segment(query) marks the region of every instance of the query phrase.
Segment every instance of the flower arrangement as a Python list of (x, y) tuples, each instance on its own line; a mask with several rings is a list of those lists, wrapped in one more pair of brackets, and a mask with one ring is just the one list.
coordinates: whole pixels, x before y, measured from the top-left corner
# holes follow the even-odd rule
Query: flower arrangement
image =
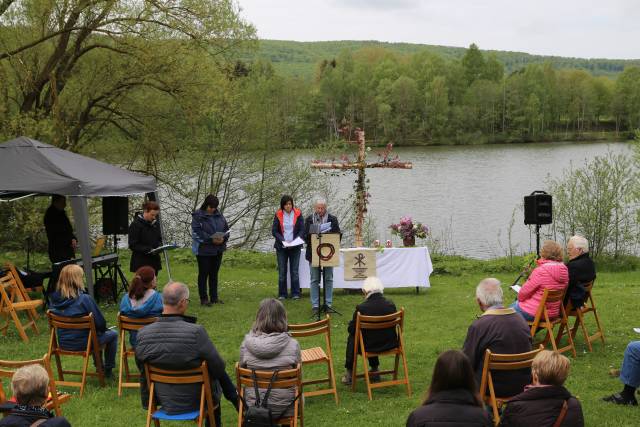
[(403, 216), (398, 224), (391, 224), (389, 227), (393, 235), (397, 235), (404, 239), (417, 237), (423, 239), (427, 237), (429, 230), (427, 226), (419, 222), (413, 223), (411, 216)]

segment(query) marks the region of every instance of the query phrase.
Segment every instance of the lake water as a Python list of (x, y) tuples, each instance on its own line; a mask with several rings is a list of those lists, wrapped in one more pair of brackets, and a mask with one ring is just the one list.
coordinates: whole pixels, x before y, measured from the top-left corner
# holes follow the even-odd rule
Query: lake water
[[(399, 221), (401, 216), (408, 215), (430, 227), (432, 234), (448, 252), (478, 258), (491, 258), (505, 255), (509, 245), (519, 253), (535, 250), (535, 228), (523, 225), (522, 198), (535, 190), (546, 190), (545, 180), (548, 176), (557, 177), (573, 163), (573, 167), (581, 167), (587, 159), (606, 154), (608, 150), (614, 153), (628, 153), (632, 150), (629, 143), (534, 143), (524, 144), (399, 148), (394, 150), (401, 160), (413, 162), (413, 170), (387, 169), (368, 169), (370, 201), (368, 215), (374, 219), (376, 237), (382, 241), (393, 239), (387, 225)], [(337, 193), (336, 199), (341, 199), (353, 192), (355, 173), (331, 178)], [(514, 210), (516, 209), (510, 244), (507, 234)], [(394, 245), (401, 245), (400, 239), (394, 238)]]

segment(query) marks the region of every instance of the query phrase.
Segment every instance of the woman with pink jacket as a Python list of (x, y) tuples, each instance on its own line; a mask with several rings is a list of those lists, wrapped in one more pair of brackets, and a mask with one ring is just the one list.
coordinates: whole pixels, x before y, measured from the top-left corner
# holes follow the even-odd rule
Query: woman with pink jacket
[[(550, 240), (546, 240), (543, 244), (540, 254), (541, 257), (537, 261), (538, 266), (533, 270), (528, 279), (519, 291), (516, 302), (511, 306), (522, 315), (525, 320), (529, 321), (533, 321), (543, 296), (544, 289), (555, 290), (563, 290), (567, 288), (569, 279), (568, 270), (563, 261), (563, 249), (557, 242)], [(551, 318), (559, 317), (560, 313), (560, 305), (562, 301), (547, 303), (547, 310)]]

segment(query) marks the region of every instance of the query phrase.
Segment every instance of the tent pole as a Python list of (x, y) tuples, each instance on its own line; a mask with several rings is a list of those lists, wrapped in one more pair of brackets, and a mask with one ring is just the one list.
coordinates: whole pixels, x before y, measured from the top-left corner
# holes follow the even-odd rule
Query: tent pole
[(80, 196), (70, 196), (70, 202), (74, 218), (75, 229), (75, 233), (78, 238), (78, 244), (80, 248), (81, 256), (83, 263), (83, 269), (85, 273), (85, 277), (89, 294), (94, 298), (94, 289), (92, 263), (91, 243), (89, 237), (89, 224), (87, 202), (86, 197)]

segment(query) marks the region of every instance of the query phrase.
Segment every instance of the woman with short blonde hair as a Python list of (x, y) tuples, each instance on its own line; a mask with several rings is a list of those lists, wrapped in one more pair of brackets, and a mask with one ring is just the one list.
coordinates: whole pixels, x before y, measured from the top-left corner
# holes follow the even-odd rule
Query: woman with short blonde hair
[(561, 262), (563, 261), (564, 253), (561, 245), (553, 240), (547, 240), (543, 242), (543, 245), (540, 251), (540, 257), (545, 259), (557, 261)]
[(534, 377), (534, 383), (536, 380), (541, 384), (558, 386), (562, 386), (568, 377), (570, 370), (570, 362), (567, 357), (553, 351), (544, 350), (535, 357), (532, 363), (532, 376), (537, 376), (537, 379)]
[[(526, 321), (533, 321), (540, 305), (545, 289), (554, 290), (565, 290), (569, 282), (569, 275), (567, 266), (563, 262), (563, 251), (561, 246), (555, 241), (548, 240), (544, 242), (540, 255), (541, 257), (536, 261), (537, 266), (531, 273), (529, 277), (518, 293), (516, 302), (511, 305)], [(559, 317), (561, 301), (555, 302), (547, 302), (546, 307), (550, 318), (554, 318)]]
[(584, 419), (580, 403), (563, 385), (567, 378), (570, 370), (570, 362), (567, 357), (556, 352), (543, 349), (534, 359), (532, 365), (532, 384), (525, 387), (524, 391), (508, 401), (500, 421), (500, 427), (516, 426), (521, 427), (536, 427), (558, 425), (564, 427), (584, 427)]
[(52, 413), (47, 410), (45, 406), (49, 392), (49, 375), (46, 369), (40, 365), (36, 364), (24, 366), (16, 370), (12, 377), (11, 384), (13, 396), (16, 401), (16, 405), (4, 419), (0, 420), (0, 426), (4, 427), (27, 426), (37, 425), (43, 427), (71, 427), (66, 419), (62, 417), (54, 417)]
[[(84, 272), (80, 266), (72, 264), (64, 267), (60, 273), (56, 291), (50, 297), (50, 305), (52, 313), (60, 316), (71, 317), (79, 317), (92, 314), (99, 343), (105, 345), (104, 356), (104, 368), (106, 377), (110, 377), (112, 370), (115, 366), (115, 360), (117, 349), (117, 332), (108, 329), (105, 319), (94, 299), (84, 291)], [(89, 331), (85, 329), (61, 329), (57, 332), (59, 345), (65, 350), (78, 351), (86, 350)]]

